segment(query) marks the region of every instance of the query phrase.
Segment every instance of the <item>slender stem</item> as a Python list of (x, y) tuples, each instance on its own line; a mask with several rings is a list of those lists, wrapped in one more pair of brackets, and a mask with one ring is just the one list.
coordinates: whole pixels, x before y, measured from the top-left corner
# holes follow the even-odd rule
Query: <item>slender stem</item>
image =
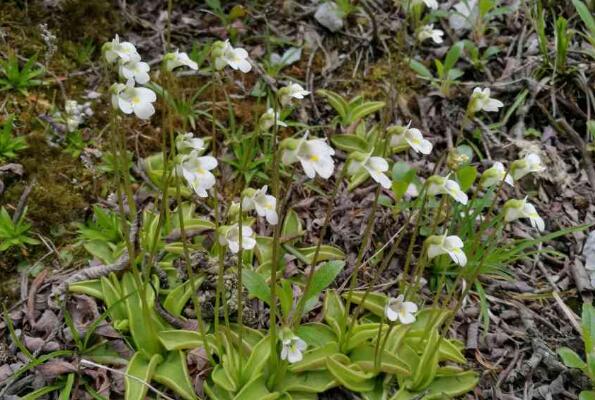
[[(120, 221), (123, 229), (123, 233), (126, 244), (129, 257), (129, 263), (134, 281), (138, 291), (141, 302), (141, 310), (144, 319), (148, 325), (147, 329), (154, 332), (154, 326), (150, 314), (146, 298), (147, 287), (143, 283), (139, 272), (136, 266), (135, 245), (131, 238), (129, 231), (132, 227), (132, 225), (136, 219), (136, 212), (132, 213), (133, 209), (129, 209), (131, 216), (132, 223), (128, 224), (128, 218), (124, 209), (124, 191), (121, 186), (125, 186), (121, 178), (123, 174), (128, 174), (127, 164), (122, 165), (122, 160), (119, 154), (122, 150), (119, 145), (123, 144), (118, 137), (119, 126), (118, 125), (118, 119), (115, 110), (111, 109), (111, 138), (110, 143), (112, 147), (117, 185), (117, 197)], [(153, 342), (150, 349), (142, 349), (151, 354), (158, 352), (160, 347), (159, 342)], [(156, 337), (156, 334), (151, 337)]]
[[(463, 300), (467, 295), (471, 287), (479, 275), (487, 257), (482, 257), (477, 268), (472, 271), (471, 279), (466, 280), (463, 276), (463, 273), (459, 274), (455, 283), (443, 303), (444, 307), (448, 307), (457, 289), (460, 278), (464, 280), (466, 286), (458, 300), (454, 308), (451, 312), (448, 318), (444, 324), (442, 334), (445, 334), (451, 323), (453, 322), (457, 312), (461, 305)], [(504, 186), (505, 179), (509, 172), (508, 169), (499, 184), (488, 210), (485, 221), (480, 226), (479, 231), (475, 236), (473, 247), (470, 253), (470, 259), (475, 259), (481, 239), (487, 227), (491, 224), (492, 212), (498, 200), (500, 194)], [(494, 240), (489, 248), (492, 249), (496, 244), (496, 240)], [(432, 320), (435, 324), (438, 316)]]
[(414, 227), (414, 229), (410, 239), (407, 251), (402, 275), (403, 277), (399, 283), (399, 292), (403, 292), (405, 288), (405, 283), (408, 278), (414, 246), (418, 235), (419, 229), (424, 212), (428, 197), (427, 194), (427, 180), (422, 188), (419, 199), (421, 199), (421, 203)]
[(310, 268), (307, 278), (303, 293), (298, 302), (292, 324), (294, 326), (298, 325), (301, 320), (305, 305), (307, 300), (305, 294), (307, 294), (312, 283), (315, 267), (318, 261), (319, 256), (322, 243), (326, 234), (331, 218), (335, 199), (340, 185), (347, 169), (347, 162), (345, 162), (337, 178), (332, 193), (327, 197), (328, 201), (325, 218), (321, 230)]
[[(219, 334), (220, 312), (221, 303), (223, 305), (226, 310), (227, 307), (224, 297), (224, 286), (225, 256), (224, 249), (220, 248), (219, 250), (218, 263), (219, 264), (215, 299), (214, 324), (215, 332)], [(215, 158), (217, 158), (217, 149), (216, 118), (215, 114), (216, 94), (215, 90), (211, 89), (211, 139), (212, 153)], [(220, 222), (220, 217), (218, 195), (218, 186), (217, 181), (213, 187), (213, 203), (215, 223), (216, 241), (218, 241)], [(218, 72), (213, 73), (220, 84), (221, 79)], [(228, 315), (225, 309), (223, 314)]]
[(166, 117), (168, 121), (168, 126), (172, 124), (170, 120), (171, 116), (165, 97), (165, 92), (170, 90), (170, 81), (171, 75), (165, 70), (163, 70), (163, 90), (161, 95), (162, 99), (161, 135), (161, 144), (163, 164), (162, 191), (160, 205), (160, 210), (157, 227), (151, 243), (151, 249), (147, 264), (147, 268), (152, 269), (153, 264), (156, 254), (157, 248), (157, 244), (161, 237), (161, 229), (168, 217), (169, 191), (169, 186), (170, 180), (173, 174), (170, 170), (169, 165), (169, 157), (167, 149), (167, 144), (168, 138), (166, 126)]
[(114, 170), (119, 217), (122, 231), (129, 255), (129, 262), (131, 266), (135, 263), (132, 257), (133, 252), (133, 245), (130, 239), (130, 235), (128, 233), (130, 228), (128, 223), (128, 218), (126, 215), (124, 208), (123, 194), (122, 187), (120, 162), (118, 154), (117, 125), (117, 114), (112, 109), (111, 114), (111, 138), (110, 142), (112, 155), (113, 158)]
[[(176, 195), (177, 211), (183, 250), (184, 261), (186, 269), (186, 273), (190, 282), (192, 296), (191, 297), (193, 304), (198, 327), (198, 331), (201, 336), (208, 358), (212, 365), (217, 365), (211, 354), (209, 343), (207, 337), (202, 315), (201, 303), (198, 299), (197, 292), (196, 281), (192, 267), (190, 255), (188, 250), (187, 237), (186, 233), (183, 213), (181, 192), (180, 185), (180, 180), (176, 178)], [(171, 153), (175, 155), (176, 150), (173, 129), (169, 129)]]
[(238, 367), (239, 375), (238, 379), (241, 379), (242, 372), (243, 348), (243, 313), (242, 294), (243, 284), (242, 280), (243, 252), (243, 235), (242, 231), (243, 227), (242, 215), (243, 211), (242, 198), (242, 191), (240, 191), (239, 210), (238, 228), (239, 230), (239, 244), (237, 272), (238, 276), (237, 298), (238, 320), (239, 354), (239, 365)]
[[(371, 281), (367, 287), (363, 295), (361, 300), (358, 305), (355, 309), (348, 328), (346, 335), (346, 340), (347, 342), (351, 334), (356, 321), (360, 314), (363, 310), (363, 306), (367, 297), (379, 279), (381, 275), (388, 266), (394, 255), (398, 249), (405, 235), (405, 228), (409, 222), (409, 219), (404, 226), (399, 229), (397, 241), (395, 241), (388, 254), (383, 260), (381, 266), (375, 270), (375, 273)], [(382, 321), (381, 324), (382, 327)]]
[(379, 347), (380, 340), (380, 336), (382, 331), (382, 323), (381, 321), (379, 332), (376, 343), (375, 354), (375, 368), (378, 368), (380, 364), (380, 359), (385, 347), (392, 330), (395, 326), (395, 324), (390, 324), (387, 332), (382, 341), (382, 343)]
[(124, 190), (126, 195), (128, 206), (130, 211), (129, 213), (132, 221), (133, 220), (137, 210), (131, 183), (129, 171), (128, 161), (128, 155), (126, 143), (126, 137), (124, 131), (119, 130), (120, 148), (120, 156), (121, 162), (120, 166), (122, 169), (122, 173), (124, 186)]
[(456, 225), (456, 229), (454, 229), (457, 233), (458, 236), (461, 236), (461, 232), (464, 228), (464, 224), (471, 214), (472, 209), (478, 197), (479, 189), (474, 187), (472, 195), (470, 199), (464, 209), (462, 213), (463, 217), (460, 219)]
[[(413, 287), (408, 286), (405, 295), (406, 298), (411, 289), (416, 293), (420, 286), (421, 279), (424, 270), (429, 260), (426, 253), (427, 247), (424, 241), (420, 255), (420, 259), (415, 268), (413, 274), (414, 282)], [(434, 235), (440, 220), (440, 215), (443, 208), (448, 206), (448, 199), (447, 195), (443, 195), (438, 207), (435, 211), (431, 227), (429, 236)]]
[[(270, 364), (271, 362), (272, 371), (276, 371), (278, 366), (277, 347), (278, 338), (277, 329), (277, 280), (278, 262), (280, 247), (281, 221), (278, 221), (273, 233), (271, 272), (271, 297), (269, 323), (269, 327), (271, 351)], [(280, 193), (280, 157), (278, 145), (278, 125), (277, 123), (278, 107), (276, 99), (274, 101), (274, 120), (272, 144), (273, 163), (272, 180), (272, 191), (273, 195), (277, 200), (277, 214), (280, 215), (282, 203), (279, 197)]]
[(349, 291), (346, 302), (345, 311), (345, 321), (347, 321), (349, 316), (349, 311), (352, 300), (352, 294), (355, 289), (357, 284), (357, 280), (363, 257), (368, 247), (370, 241), (375, 220), (379, 197), (382, 190), (382, 187), (378, 184), (372, 206), (368, 218), (362, 244), (361, 245), (355, 263), (355, 268), (351, 275)]

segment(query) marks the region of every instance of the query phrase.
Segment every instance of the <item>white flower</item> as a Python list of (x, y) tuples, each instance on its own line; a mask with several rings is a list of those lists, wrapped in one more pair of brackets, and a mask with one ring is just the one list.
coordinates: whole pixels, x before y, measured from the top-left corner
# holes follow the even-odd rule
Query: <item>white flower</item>
[(492, 112), (497, 112), (499, 108), (503, 107), (504, 104), (500, 101), (496, 99), (490, 97), (490, 89), (488, 88), (482, 89), (477, 86), (474, 90), (469, 102), (468, 109), (471, 114), (481, 111)]
[(390, 135), (390, 147), (396, 147), (406, 145), (410, 147), (416, 152), (427, 155), (431, 153), (433, 145), (428, 140), (424, 139), (420, 130), (415, 128), (410, 128), (411, 122), (406, 127), (398, 126), (394, 126), (388, 129)]
[(506, 170), (504, 166), (501, 162), (496, 161), (489, 169), (485, 170), (481, 177), (480, 182), (480, 186), (484, 188), (488, 188), (496, 185), (500, 185), (503, 179), (508, 184), (512, 186), (515, 183), (511, 175), (506, 173)]
[(148, 88), (128, 86), (120, 83), (117, 83), (112, 86), (110, 90), (112, 93), (112, 104), (114, 108), (119, 108), (123, 113), (128, 114), (134, 113), (137, 117), (143, 119), (148, 119), (154, 114), (155, 110), (152, 103), (156, 101), (156, 96), (154, 92)]
[(192, 132), (188, 132), (184, 134), (179, 134), (176, 138), (176, 147), (179, 152), (183, 153), (189, 150), (191, 151), (196, 150), (198, 153), (205, 149), (205, 144), (203, 139), (199, 138), (194, 138), (193, 134)]
[(391, 187), (391, 180), (383, 173), (389, 170), (389, 167), (388, 163), (383, 157), (371, 156), (371, 153), (365, 155), (356, 152), (349, 162), (348, 173), (350, 175), (354, 175), (358, 173), (363, 169), (377, 182), (384, 188), (387, 189)]
[(244, 73), (251, 71), (251, 65), (248, 59), (248, 52), (242, 48), (233, 48), (228, 39), (224, 42), (219, 41), (213, 44), (213, 49), (212, 54), (214, 58), (214, 62), (216, 70), (221, 70), (228, 64), (233, 70), (239, 70)]
[(314, 178), (316, 174), (320, 175), (322, 178), (327, 179), (331, 176), (334, 170), (334, 161), (332, 157), (336, 152), (328, 145), (324, 139), (315, 139), (307, 140), (308, 132), (299, 140), (293, 139), (286, 139), (283, 143), (284, 150), (282, 156), (282, 161), (286, 166), (299, 161), (306, 175), (310, 178)]
[(530, 220), (531, 225), (539, 231), (542, 232), (545, 228), (544, 220), (540, 217), (533, 205), (527, 202), (526, 196), (523, 200), (510, 199), (504, 205), (504, 218), (507, 223), (517, 219), (526, 218)]
[(302, 353), (307, 349), (307, 343), (296, 335), (282, 340), (281, 360), (286, 360), (290, 363), (295, 363), (300, 361), (304, 358)]
[(171, 72), (176, 68), (182, 66), (186, 66), (193, 70), (199, 69), (197, 63), (190, 59), (187, 53), (177, 50), (174, 52), (168, 53), (164, 55), (163, 60), (164, 66), (166, 70)]
[(419, 193), (417, 186), (413, 183), (409, 183), (406, 190), (405, 195), (406, 198), (413, 198), (418, 197)]
[(138, 62), (141, 58), (133, 44), (129, 42), (120, 42), (118, 34), (111, 42), (104, 43), (102, 50), (105, 58), (108, 63), (112, 64), (119, 60), (122, 62)]
[(252, 189), (247, 189), (242, 200), (242, 206), (245, 211), (255, 210), (258, 215), (265, 218), (270, 224), (275, 225), (278, 223), (278, 216), (276, 210), (276, 199), (274, 196), (266, 194), (268, 189), (267, 184), (260, 189), (256, 190)]
[(284, 87), (279, 90), (278, 95), (280, 103), (284, 106), (290, 105), (293, 99), (303, 99), (305, 96), (310, 94), (310, 92), (306, 90), (300, 85), (296, 83), (292, 83)]
[[(222, 227), (219, 237), (219, 243), (224, 246), (228, 246), (232, 253), (238, 253), (240, 249), (240, 233), (239, 224), (235, 224), (230, 226)], [(254, 231), (248, 226), (242, 226), (242, 232), (241, 236), (242, 244), (242, 249), (246, 249), (248, 250), (253, 249), (256, 244), (256, 240), (254, 238)]]
[(511, 165), (511, 174), (514, 179), (518, 180), (530, 173), (537, 172), (543, 172), (546, 168), (542, 163), (540, 157), (534, 153), (527, 154), (523, 159), (514, 161)]
[(466, 206), (468, 200), (468, 196), (461, 190), (459, 185), (456, 181), (450, 180), (446, 177), (441, 177), (436, 175), (432, 175), (428, 180), (428, 195), (446, 194), (450, 195), (454, 200)]
[(68, 132), (73, 132), (83, 123), (85, 118), (92, 115), (92, 110), (90, 107), (90, 103), (79, 104), (76, 100), (66, 100), (64, 107), (64, 116), (62, 113), (58, 112), (54, 114), (55, 117), (65, 123)]
[(77, 130), (77, 129), (83, 121), (82, 117), (80, 116), (67, 116), (65, 120), (66, 125), (68, 132), (73, 132)]
[(438, 8), (438, 4), (437, 0), (422, 0), (428, 8), (432, 9), (436, 9)]
[(280, 120), (278, 111), (276, 117), (276, 121), (275, 118), (275, 112), (273, 108), (268, 108), (266, 112), (260, 117), (259, 122), (259, 126), (261, 130), (265, 131), (269, 129), (275, 125), (275, 121), (278, 126), (287, 127), (287, 124)]
[(127, 79), (129, 86), (133, 86), (135, 81), (138, 84), (144, 84), (150, 81), (150, 77), (148, 73), (150, 69), (149, 65), (147, 63), (140, 61), (128, 61), (120, 64), (119, 69), (119, 73), (122, 78)]
[(434, 10), (438, 8), (439, 4), (438, 4), (437, 0), (413, 0), (412, 5), (422, 4), (422, 3), (426, 5), (426, 7), (427, 7)]
[(65, 112), (70, 115), (77, 115), (81, 113), (83, 106), (79, 105), (79, 103), (75, 100), (66, 100), (64, 106)]
[(398, 321), (405, 325), (409, 324), (414, 323), (416, 319), (414, 315), (418, 310), (418, 307), (415, 303), (411, 302), (404, 301), (404, 295), (400, 294), (397, 298), (390, 298), (385, 308), (385, 314), (388, 320), (393, 322)]
[(216, 159), (211, 156), (199, 156), (197, 151), (192, 151), (190, 154), (182, 156), (180, 164), (178, 166), (178, 173), (181, 174), (198, 196), (203, 198), (208, 196), (207, 190), (214, 186), (216, 182), (215, 177), (210, 171), (217, 167), (218, 164)]
[(455, 11), (454, 11), (449, 18), (449, 23), (451, 27), (455, 30), (471, 29), (475, 26), (476, 22), (479, 17), (479, 7), (477, 7), (477, 0), (463, 0), (454, 6)]
[(437, 235), (431, 236), (426, 239), (427, 245), (427, 255), (430, 260), (440, 255), (448, 254), (453, 261), (454, 262), (462, 267), (466, 265), (467, 261), (466, 255), (462, 249), (464, 245), (463, 241), (458, 236), (454, 235), (448, 236), (446, 232), (444, 235)]
[(433, 24), (430, 24), (423, 26), (417, 35), (417, 39), (421, 42), (425, 41), (425, 40), (430, 38), (437, 44), (441, 44), (443, 41), (442, 35), (443, 37), (444, 33), (442, 30), (433, 28)]

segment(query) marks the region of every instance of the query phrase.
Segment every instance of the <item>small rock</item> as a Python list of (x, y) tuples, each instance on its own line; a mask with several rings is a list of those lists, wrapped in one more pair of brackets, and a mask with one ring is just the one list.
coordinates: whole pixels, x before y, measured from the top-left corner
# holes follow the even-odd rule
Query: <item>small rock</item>
[(336, 32), (343, 28), (344, 23), (343, 19), (344, 15), (336, 3), (332, 2), (325, 2), (319, 5), (314, 16), (317, 21), (323, 26), (332, 32)]

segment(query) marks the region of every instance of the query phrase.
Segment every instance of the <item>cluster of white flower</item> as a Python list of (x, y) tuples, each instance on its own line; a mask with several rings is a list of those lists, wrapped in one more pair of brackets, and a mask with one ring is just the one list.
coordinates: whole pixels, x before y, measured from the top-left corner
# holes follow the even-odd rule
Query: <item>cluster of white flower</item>
[(178, 156), (177, 171), (178, 176), (182, 176), (195, 193), (200, 197), (204, 198), (208, 197), (208, 190), (214, 186), (216, 182), (216, 178), (210, 171), (214, 169), (218, 166), (218, 162), (216, 158), (211, 156), (201, 156), (205, 148), (205, 144), (203, 140), (199, 138), (194, 138), (193, 133), (189, 132), (187, 133), (178, 135), (176, 139), (176, 148), (179, 152)]
[[(202, 153), (205, 149), (204, 141), (199, 138), (195, 138), (191, 132), (177, 136), (176, 147), (179, 152), (177, 170), (179, 175), (183, 176), (187, 183), (198, 196), (203, 198), (208, 197), (208, 192), (216, 183), (216, 178), (211, 171), (218, 166), (217, 158), (208, 155), (203, 157)], [(219, 70), (228, 65), (234, 69), (238, 69), (244, 72), (250, 71), (251, 66), (247, 59), (248, 55), (244, 49), (234, 48), (227, 41), (214, 43), (211, 51), (213, 56), (215, 69)], [(198, 65), (186, 53), (177, 50), (167, 54), (163, 58), (163, 66), (166, 71), (170, 72), (179, 67), (185, 66), (193, 70), (198, 70)], [(225, 232), (221, 232), (219, 239), (221, 245), (227, 245), (233, 253), (239, 251), (239, 226), (222, 227)], [(242, 237), (246, 236), (246, 240), (242, 241), (242, 248), (251, 249), (254, 245), (252, 228), (242, 226)]]
[[(485, 170), (480, 179), (480, 187), (485, 189), (500, 185), (504, 182), (510, 185), (530, 173), (537, 172), (542, 172), (545, 168), (537, 154), (530, 153), (521, 159), (514, 161), (511, 165), (509, 173), (501, 162), (496, 162), (489, 168)], [(463, 249), (465, 244), (457, 235), (450, 235), (446, 232), (441, 235), (432, 235), (425, 240), (426, 256), (430, 259), (443, 255), (448, 255), (455, 264), (464, 267), (467, 263), (467, 256)], [(522, 200), (512, 199), (506, 201), (503, 207), (504, 222), (511, 222), (518, 219), (527, 218), (535, 229), (541, 232), (546, 228), (544, 222), (537, 212), (535, 206), (529, 203), (526, 197)], [(469, 198), (460, 188), (458, 183), (445, 177), (434, 175), (427, 179), (427, 191), (428, 195), (445, 194), (450, 196), (456, 201), (462, 204), (467, 204)], [(410, 324), (416, 321), (414, 314), (417, 310), (417, 304), (405, 301), (402, 294), (398, 298), (390, 298), (385, 308), (385, 316), (392, 322), (399, 321), (403, 324)]]
[[(112, 64), (117, 62), (119, 74), (127, 83), (115, 83), (111, 88), (113, 105), (127, 114), (135, 113), (139, 118), (148, 119), (155, 111), (152, 104), (156, 99), (155, 93), (148, 88), (134, 86), (149, 83), (149, 66), (142, 62), (134, 46), (128, 42), (120, 42), (118, 36), (103, 48), (105, 59)], [(189, 132), (177, 136), (175, 146), (178, 153), (175, 174), (184, 179), (197, 196), (204, 198), (209, 196), (208, 191), (217, 183), (213, 171), (218, 165), (217, 158), (204, 154), (206, 148), (205, 141)], [(322, 138), (310, 138), (307, 130), (300, 138), (287, 138), (280, 142), (281, 162), (286, 165), (299, 164), (308, 178), (313, 179), (318, 176), (326, 180), (333, 175), (335, 167), (335, 150)], [(508, 171), (501, 162), (495, 162), (483, 172), (479, 182), (480, 189), (489, 189), (506, 183), (510, 185), (530, 173), (543, 171), (544, 167), (536, 154), (529, 154), (523, 158), (512, 163)], [(389, 161), (372, 150), (368, 152), (351, 151), (345, 162), (347, 175), (369, 177), (387, 190), (393, 185), (386, 173), (389, 169)], [(281, 117), (292, 111), (289, 107), (311, 93), (296, 83), (290, 83), (277, 92), (277, 102), (258, 119), (258, 130), (267, 131), (274, 127), (288, 127)], [(233, 219), (229, 225), (219, 226), (217, 233), (218, 244), (226, 247), (234, 254), (243, 249), (252, 250), (256, 245), (255, 233), (251, 226), (252, 217), (244, 220), (244, 216), (231, 213)], [(240, 197), (241, 210), (255, 213), (272, 225), (280, 224), (277, 209), (278, 199), (268, 193), (268, 185), (258, 188), (245, 188)], [(386, 142), (392, 151), (412, 150), (425, 156), (432, 152), (433, 146), (410, 122), (407, 126), (394, 125), (388, 128)], [(446, 254), (457, 266), (466, 267), (467, 255), (464, 250), (465, 245), (459, 236), (444, 234), (428, 236), (424, 244), (425, 256), (429, 260)], [(228, 66), (244, 73), (249, 72), (252, 66), (246, 50), (234, 47), (227, 41), (213, 43), (211, 54), (214, 69), (218, 71)], [(425, 182), (426, 195), (432, 196), (441, 195), (450, 197), (462, 205), (467, 205), (468, 197), (456, 180), (433, 174)], [(504, 205), (503, 216), (506, 223), (522, 218), (528, 218), (533, 226), (541, 232), (544, 228), (544, 222), (526, 198), (521, 200), (508, 200)], [(395, 298), (390, 298), (385, 307), (385, 316), (389, 321), (410, 324), (415, 322), (418, 306), (401, 295)], [(469, 117), (480, 111), (493, 112), (503, 107), (503, 103), (491, 97), (490, 89), (475, 88), (468, 104), (467, 110)], [(308, 344), (288, 330), (282, 336), (281, 359), (294, 363), (301, 360)], [(163, 69), (170, 72), (182, 65), (195, 70), (199, 67), (187, 54), (177, 50), (163, 56)], [(428, 24), (417, 34), (420, 41), (430, 38), (441, 44), (443, 32)], [(67, 113), (72, 115), (72, 125), (81, 123), (75, 115), (81, 115), (81, 106), (75, 102), (67, 104)], [(435, 10), (439, 4), (434, 0), (416, 0)], [(416, 185), (410, 184), (407, 190), (409, 196), (419, 195)]]
[(80, 104), (75, 100), (66, 100), (64, 106), (64, 112), (58, 111), (53, 114), (53, 117), (64, 124), (68, 132), (73, 132), (77, 130), (81, 124), (83, 124), (85, 120), (93, 115), (93, 111), (91, 107), (91, 103), (87, 102)]
[(105, 60), (110, 64), (117, 64), (119, 74), (122, 79), (126, 79), (126, 84), (119, 83), (115, 83), (111, 86), (110, 90), (112, 98), (112, 104), (115, 109), (119, 109), (126, 114), (130, 114), (134, 113), (139, 119), (148, 119), (156, 112), (152, 103), (156, 101), (156, 95), (151, 89), (143, 87), (135, 87), (135, 83), (143, 85), (149, 82), (150, 78), (148, 73), (150, 69), (147, 63), (141, 61), (141, 58), (133, 44), (129, 42), (121, 42), (117, 34), (112, 41), (104, 44), (102, 50)]

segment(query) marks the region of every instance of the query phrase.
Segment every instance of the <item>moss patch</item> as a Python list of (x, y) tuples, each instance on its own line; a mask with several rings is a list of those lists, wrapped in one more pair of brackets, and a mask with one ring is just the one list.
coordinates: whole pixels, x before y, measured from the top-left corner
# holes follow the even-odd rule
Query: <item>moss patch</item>
[(50, 147), (41, 133), (34, 133), (28, 138), (29, 148), (22, 153), (19, 162), (23, 165), (27, 175), (23, 181), (11, 186), (5, 195), (8, 203), (16, 204), (26, 184), (34, 179), (36, 183), (29, 198), (28, 218), (33, 224), (36, 230), (48, 234), (52, 227), (63, 225), (81, 218), (89, 202), (83, 193), (85, 186), (90, 185), (91, 175), (79, 162), (57, 148)]

